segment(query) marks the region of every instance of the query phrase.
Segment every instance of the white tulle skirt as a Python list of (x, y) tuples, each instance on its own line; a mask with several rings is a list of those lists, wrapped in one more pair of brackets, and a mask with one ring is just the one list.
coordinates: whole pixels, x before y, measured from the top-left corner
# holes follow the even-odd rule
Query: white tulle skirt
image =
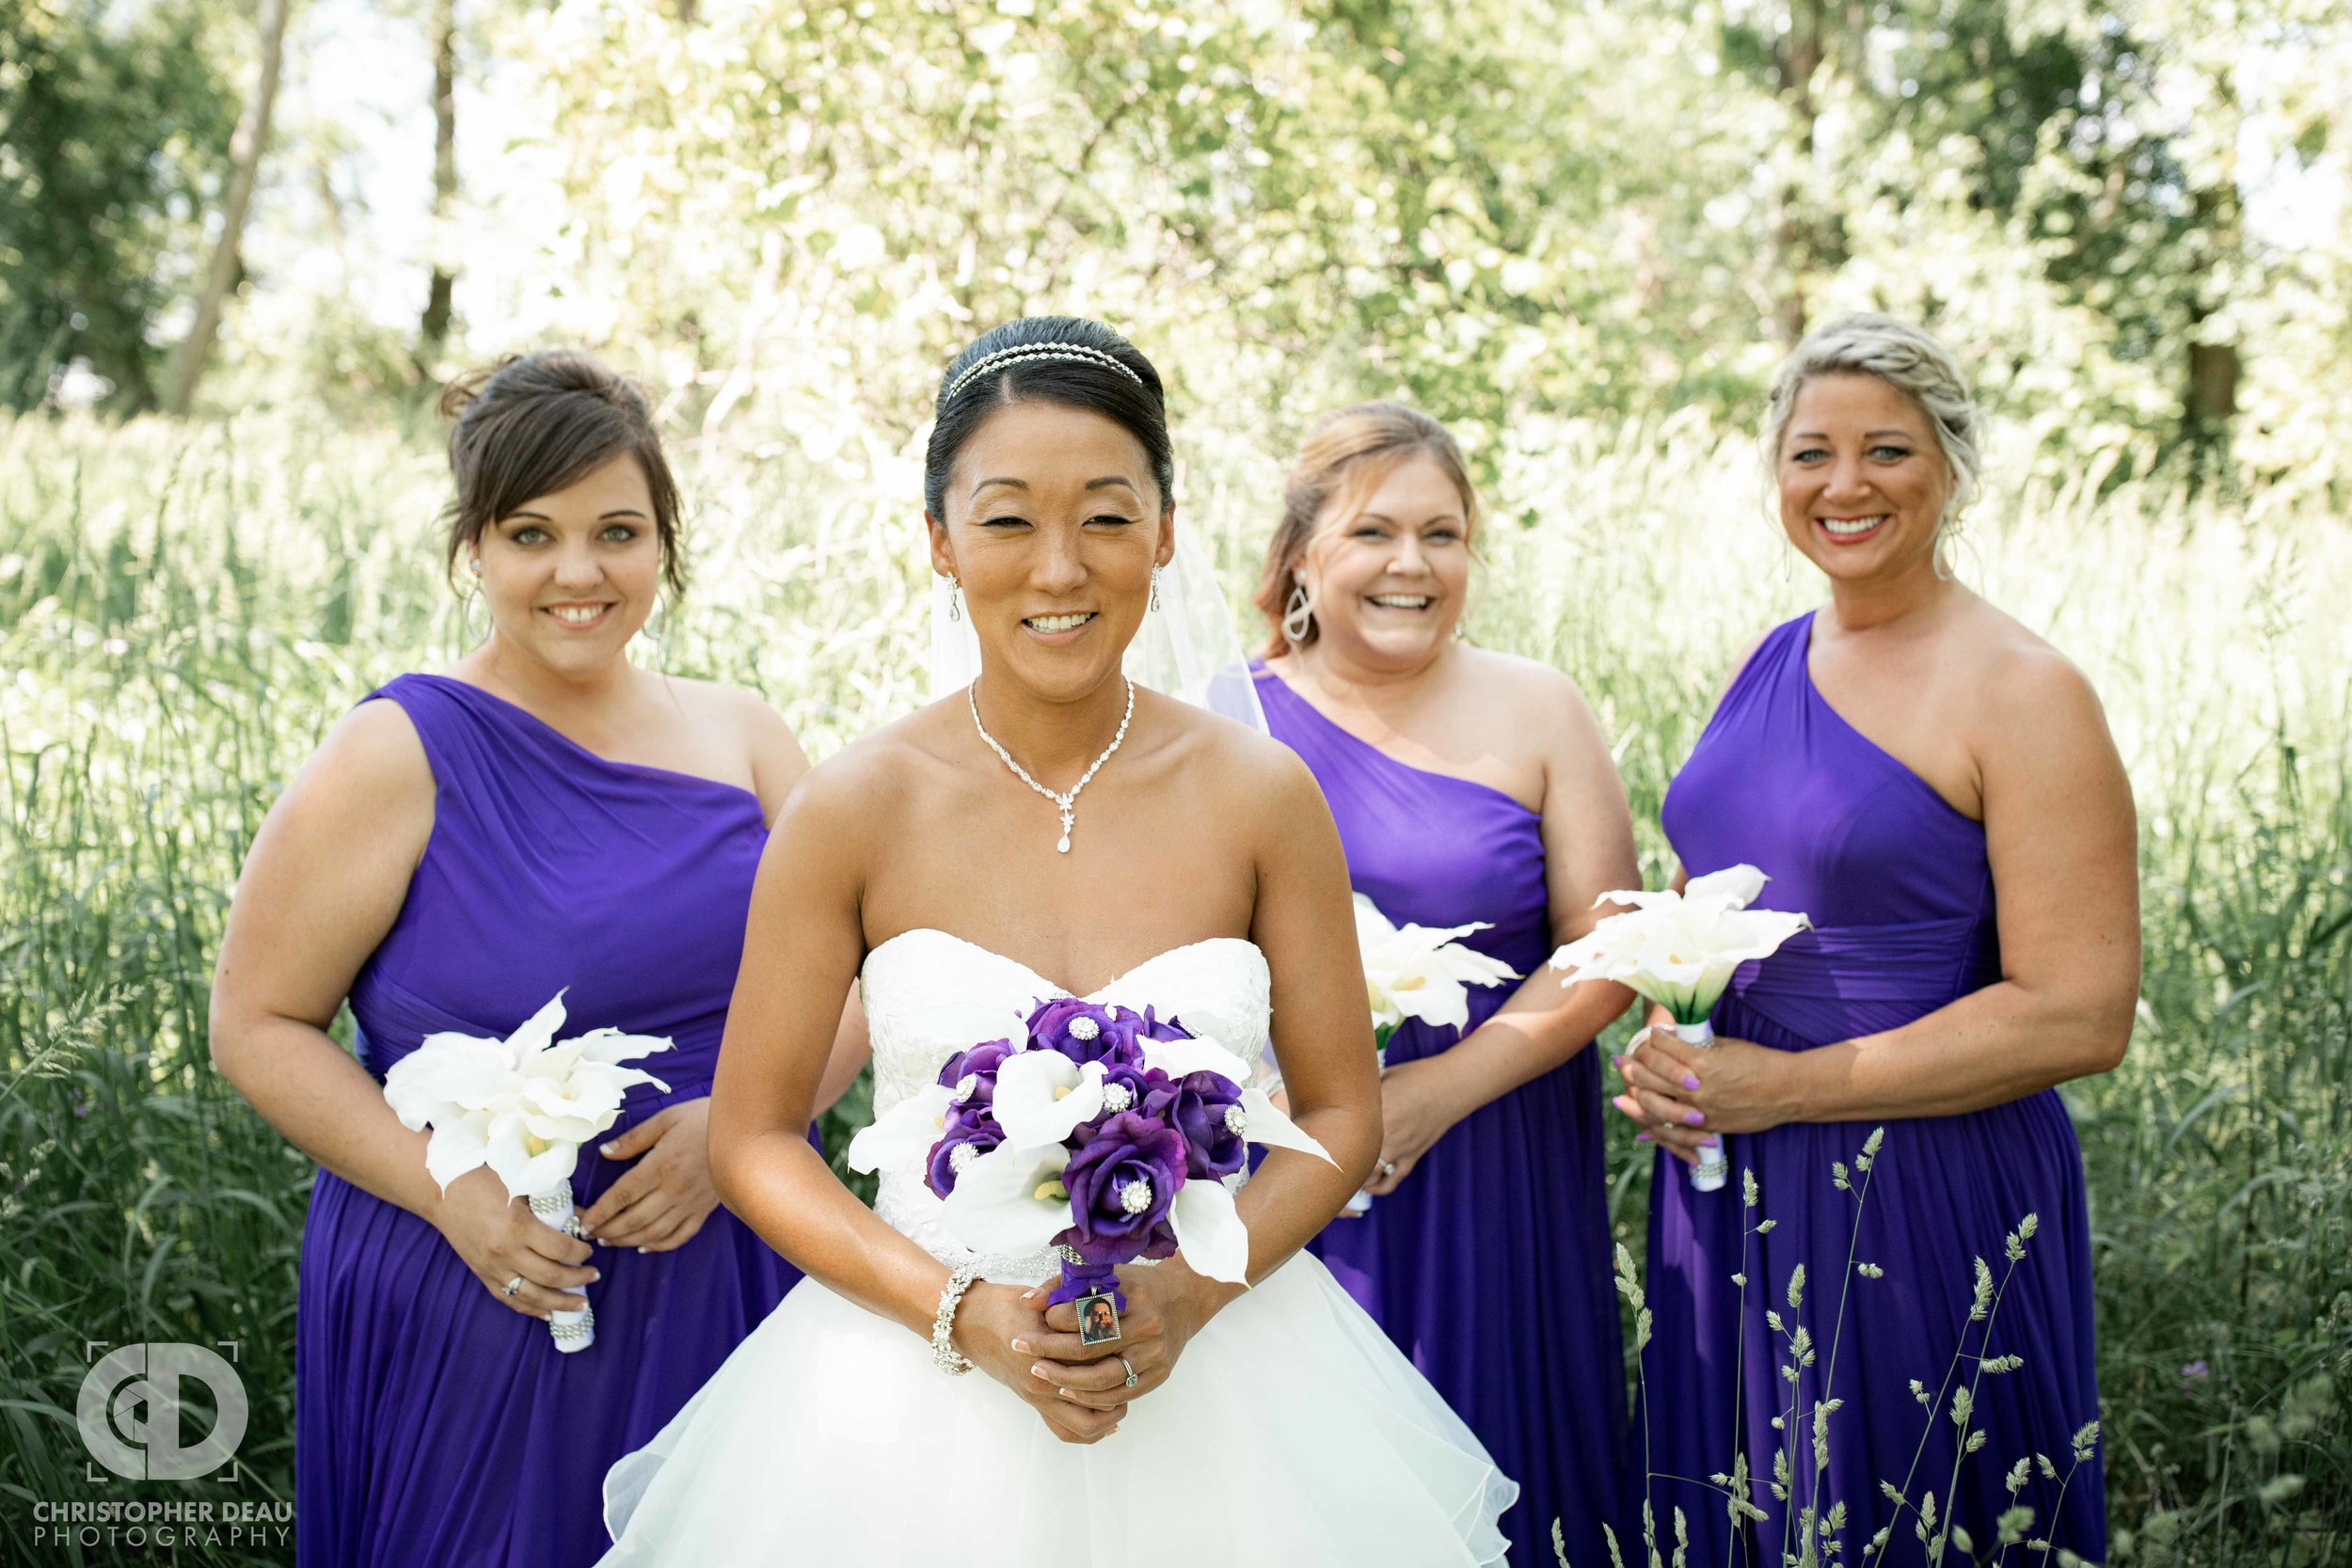
[(943, 1564), (960, 1568), (1205, 1568), (1221, 1563), (1415, 1568), (1502, 1562), (1508, 1545), (1496, 1522), (1518, 1493), (1467, 1428), (1312, 1255), (1300, 1254), (1224, 1310), (1189, 1343), (1170, 1381), (1133, 1403), (1117, 1434), (1090, 1447), (1059, 1442), (1032, 1409), (984, 1373), (944, 1376), (922, 1340), (810, 1280), (799, 1284), (653, 1441), (612, 1466), (604, 1484), (606, 1522), (616, 1543), (599, 1568), (787, 1568), (790, 1565)]

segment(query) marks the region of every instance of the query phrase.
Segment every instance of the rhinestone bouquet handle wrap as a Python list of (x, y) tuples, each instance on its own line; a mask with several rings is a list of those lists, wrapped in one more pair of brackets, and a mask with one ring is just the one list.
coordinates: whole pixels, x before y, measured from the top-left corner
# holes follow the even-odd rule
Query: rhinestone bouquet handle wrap
[[(576, 1311), (554, 1311), (548, 1316), (548, 1328), (558, 1352), (569, 1354), (590, 1347), (595, 1341), (595, 1314), (583, 1289), (575, 1292), (582, 1297), (582, 1306)], [(528, 1201), (534, 1215), (552, 1227), (573, 1235), (569, 1223), (574, 1203), (571, 1183), (566, 1176), (551, 1191), (532, 1196)]]
[[(1701, 1148), (1697, 1164), (1689, 1168), (1689, 1182), (1694, 1191), (1712, 1192), (1724, 1189), (1727, 1179), (1727, 1154), (1719, 1133), (1714, 1146)], [(1677, 1039), (1687, 1045), (1702, 1049), (1712, 1049), (1716, 1038), (1709, 1021), (1702, 1020), (1693, 1023), (1676, 1022), (1674, 1031)]]

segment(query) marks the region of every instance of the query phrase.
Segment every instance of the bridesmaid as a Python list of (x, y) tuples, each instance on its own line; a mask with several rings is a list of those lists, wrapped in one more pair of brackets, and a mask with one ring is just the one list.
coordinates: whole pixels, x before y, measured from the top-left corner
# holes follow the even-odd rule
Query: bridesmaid
[(1616, 987), (1565, 988), (1545, 966), (1553, 948), (1590, 928), (1598, 893), (1639, 884), (1626, 798), (1603, 736), (1573, 681), (1555, 671), (1460, 641), (1477, 504), (1458, 450), (1441, 424), (1413, 410), (1377, 402), (1331, 414), (1310, 434), (1291, 478), (1256, 601), (1276, 629), (1256, 677), (1268, 724), (1314, 771), (1340, 828), (1354, 885), (1394, 922), (1443, 927), (1486, 922), (1465, 941), (1528, 977), (1519, 986), (1472, 990), (1467, 1032), (1406, 1022), (1391, 1039), (1383, 1085), (1384, 1139), (1368, 1213), (1330, 1225), (1312, 1247), (1466, 1420), (1523, 1493), (1504, 1523), (1515, 1564), (1551, 1564), (1555, 1519), (1575, 1565), (1607, 1563), (1602, 1524), (1626, 1533), (1625, 1408), (1622, 1349), (1606, 1211), (1600, 1072), (1588, 1042), (1632, 1000)]
[[(1685, 1513), (1700, 1564), (1779, 1562), (1804, 1529), (1852, 1567), (1933, 1560), (1918, 1534), (1931, 1497), (1934, 1536), (1959, 1526), (1945, 1561), (1989, 1558), (2011, 1506), (2033, 1511), (2025, 1534), (2098, 1562), (2107, 1555), (2094, 1357), (2090, 1231), (2082, 1156), (2054, 1085), (2117, 1065), (2133, 1023), (2139, 963), (2134, 814), (2127, 784), (2091, 687), (2058, 652), (1951, 577), (1944, 554), (1953, 517), (1975, 485), (1977, 416), (1952, 355), (1919, 327), (1863, 314), (1815, 330), (1781, 368), (1771, 395), (1767, 440), (1788, 540), (1829, 579), (1829, 605), (1767, 632), (1749, 652), (1664, 803), (1663, 823), (1688, 877), (1747, 862), (1771, 876), (1759, 906), (1808, 912), (1817, 928), (1740, 975), (1713, 1017), (1718, 1048), (1694, 1052), (1656, 1029), (1620, 1062), (1630, 1091), (1616, 1102), (1678, 1158), (1721, 1135), (1734, 1173), (1724, 1191), (1698, 1194), (1662, 1153), (1655, 1167), (1648, 1252), (1655, 1336), (1645, 1355), (1645, 1424), (1661, 1536)], [(1708, 1477), (1729, 1472), (1743, 1456), (1757, 1519), (1736, 1529)], [(1981, 1448), (1965, 1454), (1952, 1404), (1964, 1392)], [(1798, 1330), (1810, 1333), (1814, 1359), (1783, 1381)], [(1794, 1479), (1788, 1505), (1767, 1484), (1784, 1449)], [(1816, 1462), (1819, 1401), (1841, 1402), (1826, 1418), (1826, 1466)], [(1884, 1136), (1866, 1173), (1856, 1158), (1876, 1127)], [(1759, 1203), (1743, 1205), (1740, 1173), (1754, 1173)], [(1982, 1311), (1975, 1259), (1991, 1268)]]
[[(716, 1201), (707, 1164), (707, 1096), (766, 828), (808, 764), (784, 722), (750, 693), (641, 671), (626, 656), (664, 585), (678, 591), (677, 494), (641, 392), (588, 357), (544, 352), (451, 388), (456, 496), (448, 541), (487, 609), (487, 638), (444, 673), (400, 675), (344, 718), (275, 805), (257, 835), (229, 913), (210, 1014), (213, 1060), (263, 1117), (321, 1164), (303, 1240), (296, 1323), (298, 1561), (307, 1568), (437, 1563), (546, 1568), (592, 1562), (606, 1545), (597, 1490), (607, 1465), (654, 1435), (799, 1275)], [(675, 1048), (644, 1062), (670, 1089), (633, 1088), (603, 1149), (584, 1148), (572, 1177), (585, 1241), (541, 1223), (485, 1166), (439, 1190), (425, 1170), (426, 1134), (405, 1131), (382, 1097), (386, 1069), (437, 1030), (502, 1037), (562, 990), (571, 1035), (604, 1024), (673, 1037)], [(584, 1285), (597, 1311), (596, 1343), (559, 1354), (543, 1319)], [(325, 1032), (347, 995), (358, 1025), (356, 1063)]]

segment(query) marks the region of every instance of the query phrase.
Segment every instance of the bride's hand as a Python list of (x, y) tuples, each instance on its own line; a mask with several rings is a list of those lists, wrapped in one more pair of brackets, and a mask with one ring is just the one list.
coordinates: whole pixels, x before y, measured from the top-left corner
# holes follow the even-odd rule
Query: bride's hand
[(1043, 1286), (1025, 1292), (1014, 1287), (980, 1281), (969, 1287), (956, 1313), (952, 1341), (958, 1352), (1035, 1408), (1058, 1438), (1074, 1444), (1092, 1444), (1115, 1431), (1125, 1410), (1125, 1393), (1115, 1402), (1083, 1401), (1063, 1397), (1058, 1385), (1040, 1373), (1070, 1371), (1041, 1358), (1041, 1345), (1063, 1338), (1051, 1332), (1041, 1309), (1046, 1291)]
[[(1120, 1316), (1120, 1338), (1089, 1346), (1079, 1338), (1075, 1307), (1068, 1302), (1050, 1307), (1042, 1319), (1048, 1332), (1041, 1341), (1031, 1341), (1041, 1359), (1034, 1375), (1058, 1392), (1057, 1397), (1081, 1408), (1122, 1412), (1127, 1402), (1166, 1384), (1188, 1341), (1209, 1316), (1193, 1290), (1200, 1277), (1172, 1260), (1154, 1267), (1122, 1266), (1117, 1273), (1129, 1307)], [(1048, 1287), (1037, 1287), (1036, 1297), (1041, 1302)]]

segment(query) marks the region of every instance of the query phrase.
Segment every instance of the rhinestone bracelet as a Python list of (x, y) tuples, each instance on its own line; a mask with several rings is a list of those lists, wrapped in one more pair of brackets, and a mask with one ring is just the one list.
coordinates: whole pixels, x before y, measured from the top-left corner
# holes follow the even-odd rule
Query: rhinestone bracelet
[(971, 1370), (974, 1363), (952, 1348), (951, 1336), (955, 1314), (964, 1293), (977, 1277), (977, 1270), (967, 1265), (953, 1270), (942, 1292), (932, 1329), (931, 1343), (935, 1367), (951, 1375), (961, 1375)]

